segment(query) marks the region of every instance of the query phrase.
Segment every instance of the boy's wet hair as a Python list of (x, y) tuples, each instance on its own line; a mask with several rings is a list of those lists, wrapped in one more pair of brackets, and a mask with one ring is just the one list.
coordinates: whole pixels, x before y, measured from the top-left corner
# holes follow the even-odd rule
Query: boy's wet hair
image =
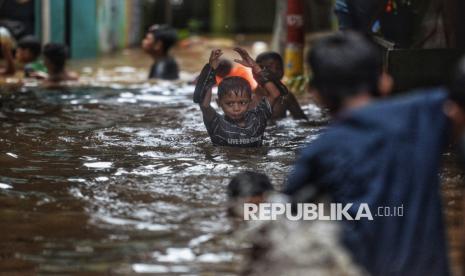
[(226, 59), (221, 59), (215, 71), (217, 76), (224, 78), (225, 77), (230, 73), (233, 67), (233, 66), (232, 62)]
[(465, 57), (460, 60), (460, 61), (456, 67), (451, 79), (449, 83), (448, 92), (449, 90), (449, 99), (453, 101), (458, 104), (461, 108), (465, 109)]
[(259, 64), (267, 60), (272, 60), (277, 62), (280, 63), (281, 67), (285, 66), (284, 65), (283, 59), (279, 53), (273, 51), (270, 51), (259, 54), (256, 58), (256, 62)]
[(235, 76), (230, 76), (232, 77), (227, 77), (223, 79), (220, 83), (218, 87), (218, 98), (220, 99), (222, 98), (229, 93), (233, 92), (237, 95), (244, 93), (246, 93), (249, 98), (252, 94), (252, 90), (250, 85), (248, 81), (241, 77)]
[(247, 198), (248, 197), (260, 196), (268, 192), (273, 191), (273, 187), (270, 180), (266, 174), (249, 171), (245, 171), (240, 173), (239, 173), (232, 178), (227, 188), (227, 192), (229, 199)]
[(23, 49), (29, 50), (33, 56), (33, 59), (37, 59), (40, 55), (42, 50), (41, 42), (35, 37), (30, 35), (24, 37), (18, 42), (17, 47)]
[(332, 111), (338, 111), (346, 99), (365, 91), (370, 93), (374, 96), (379, 96), (378, 83), (380, 77), (382, 73), (382, 62), (381, 55), (378, 48), (370, 41), (360, 34), (352, 32), (339, 32), (328, 36), (316, 42), (308, 57), (308, 63), (312, 69), (313, 77), (311, 82), (311, 86), (317, 89), (320, 96), (327, 107)]
[(64, 69), (67, 56), (67, 49), (65, 45), (58, 43), (49, 43), (44, 46), (43, 53), (45, 58), (46, 57), (48, 61), (54, 65), (57, 71), (60, 71)]
[(168, 25), (161, 25), (155, 24), (157, 25), (153, 25), (149, 28), (149, 32), (153, 35), (155, 41), (161, 41), (163, 46), (163, 52), (166, 53), (170, 50), (169, 49), (175, 45), (178, 39), (176, 30)]

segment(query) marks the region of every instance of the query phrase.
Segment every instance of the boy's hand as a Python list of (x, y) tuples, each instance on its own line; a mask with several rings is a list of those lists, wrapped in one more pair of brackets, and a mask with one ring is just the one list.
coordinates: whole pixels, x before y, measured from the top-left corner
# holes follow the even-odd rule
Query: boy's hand
[(223, 53), (221, 49), (214, 49), (216, 50), (212, 50), (209, 60), (209, 63), (211, 67), (215, 70), (216, 70), (219, 64), (220, 60), (219, 58), (220, 58)]
[(261, 71), (261, 69), (259, 65), (255, 62), (253, 58), (251, 58), (247, 51), (244, 49), (239, 47), (235, 47), (234, 50), (235, 51), (241, 56), (242, 60), (235, 59), (234, 61), (247, 67), (252, 68), (253, 73), (257, 73)]
[[(241, 56), (242, 60), (235, 59), (234, 61), (244, 66), (252, 68), (252, 73), (253, 71), (254, 76), (263, 76), (262, 72), (263, 73), (267, 73), (264, 71), (262, 71), (261, 67), (251, 58), (247, 51), (239, 47), (233, 49)], [(274, 83), (268, 79), (264, 79), (261, 83), (264, 87), (269, 93), (267, 97), (269, 102), (271, 106), (274, 106), (275, 101), (280, 95), (280, 91)], [(261, 82), (256, 79), (259, 83)]]

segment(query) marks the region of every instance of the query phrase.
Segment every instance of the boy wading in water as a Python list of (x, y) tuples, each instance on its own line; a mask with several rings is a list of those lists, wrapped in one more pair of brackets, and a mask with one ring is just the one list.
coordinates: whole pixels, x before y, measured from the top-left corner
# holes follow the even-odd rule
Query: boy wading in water
[(150, 69), (148, 78), (153, 79), (174, 80), (179, 78), (179, 71), (178, 66), (174, 58), (169, 53), (170, 49), (177, 43), (177, 33), (174, 29), (166, 25), (153, 25), (148, 31), (142, 42), (142, 47), (145, 52), (152, 57), (154, 62)]
[(213, 144), (221, 146), (252, 147), (261, 146), (264, 133), (267, 121), (272, 115), (272, 106), (283, 91), (269, 78), (267, 72), (261, 69), (259, 65), (254, 61), (244, 49), (240, 48), (233, 49), (241, 56), (242, 60), (236, 60), (234, 61), (252, 69), (257, 82), (269, 92), (267, 96), (253, 109), (249, 109), (252, 102), (252, 91), (249, 83), (244, 79), (240, 77), (227, 77), (218, 85), (218, 97), (217, 101), (218, 105), (224, 112), (224, 117), (217, 113), (210, 105), (212, 96), (212, 86), (215, 85), (215, 71), (218, 67), (222, 53), (221, 49), (213, 50), (210, 57), (209, 62), (203, 69), (197, 83), (194, 95), (194, 102), (199, 104), (201, 108), (205, 125)]
[[(277, 120), (285, 118), (287, 115), (287, 111), (289, 111), (294, 119), (299, 119), (308, 120), (308, 118), (303, 111), (298, 102), (295, 96), (290, 91), (286, 96), (280, 97), (280, 99), (276, 101), (272, 109), (273, 109), (272, 120)], [(264, 52), (257, 56), (256, 61), (262, 69), (267, 69), (270, 73), (271, 78), (277, 81), (281, 81), (284, 76), (284, 64), (282, 58), (279, 53), (273, 52)], [(257, 100), (268, 94), (267, 90), (260, 86), (255, 90)], [(283, 89), (287, 89), (285, 86)]]
[(54, 86), (67, 81), (75, 81), (79, 79), (78, 75), (76, 73), (68, 71), (66, 68), (67, 50), (66, 46), (62, 44), (56, 43), (49, 43), (44, 46), (43, 52), (44, 58), (44, 64), (48, 72), (48, 76), (43, 85), (50, 86)]

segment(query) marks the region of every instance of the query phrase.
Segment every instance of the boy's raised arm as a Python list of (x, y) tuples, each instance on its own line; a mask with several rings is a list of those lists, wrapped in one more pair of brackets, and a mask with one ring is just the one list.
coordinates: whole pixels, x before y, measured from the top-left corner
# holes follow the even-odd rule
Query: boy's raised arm
[(200, 74), (197, 81), (194, 94), (194, 103), (198, 103), (202, 111), (205, 120), (209, 121), (209, 120), (213, 119), (216, 113), (214, 109), (210, 106), (212, 95), (212, 86), (216, 83), (215, 76), (215, 71), (218, 66), (219, 62), (219, 57), (223, 54), (220, 48), (212, 51), (210, 56), (209, 63), (205, 65)]
[(212, 95), (212, 90), (210, 87), (206, 92), (205, 96), (202, 102), (201, 104), (200, 102), (200, 107), (205, 120), (207, 121), (211, 121), (214, 117), (216, 112), (215, 111), (211, 105), (210, 106)]
[(252, 69), (254, 77), (258, 83), (266, 89), (269, 93), (267, 97), (269, 102), (271, 106), (273, 106), (278, 97), (282, 94), (287, 94), (287, 89), (283, 89), (276, 84), (270, 77), (269, 79), (269, 74), (265, 71), (253, 60), (245, 49), (238, 47), (233, 49), (241, 56), (242, 60), (235, 59), (234, 61)]

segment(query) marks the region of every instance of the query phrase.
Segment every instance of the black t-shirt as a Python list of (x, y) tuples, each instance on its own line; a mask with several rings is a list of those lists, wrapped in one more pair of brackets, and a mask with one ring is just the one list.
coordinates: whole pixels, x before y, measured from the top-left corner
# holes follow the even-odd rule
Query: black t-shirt
[(246, 147), (256, 147), (261, 146), (264, 132), (267, 124), (267, 120), (271, 118), (272, 112), (269, 102), (264, 98), (255, 108), (246, 112), (245, 119), (246, 124), (245, 127), (240, 127), (228, 118), (215, 112), (215, 116), (210, 121), (204, 120), (205, 125), (212, 142), (214, 145), (223, 146)]
[(155, 78), (169, 80), (174, 80), (179, 78), (179, 71), (178, 66), (176, 62), (173, 58), (169, 56), (159, 60), (152, 65), (150, 69), (149, 75), (149, 79)]

